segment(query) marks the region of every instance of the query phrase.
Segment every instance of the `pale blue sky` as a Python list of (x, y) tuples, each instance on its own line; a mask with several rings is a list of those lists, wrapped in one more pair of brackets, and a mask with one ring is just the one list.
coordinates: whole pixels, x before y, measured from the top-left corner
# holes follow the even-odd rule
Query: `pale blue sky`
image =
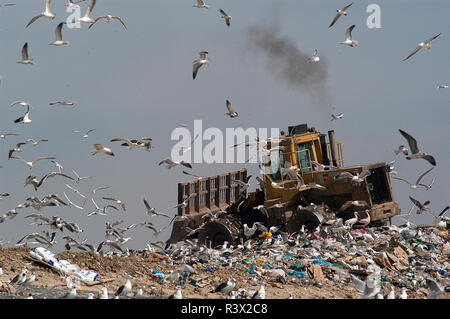
[[(7, 159), (7, 152), (18, 142), (30, 137), (50, 139), (38, 146), (25, 145), (20, 156), (31, 159), (41, 156), (55, 156), (69, 174), (72, 169), (94, 178), (75, 186), (85, 193), (98, 186), (112, 186), (102, 194), (122, 199), (128, 205), (126, 214), (112, 211), (108, 217), (85, 217), (89, 211), (60, 207), (42, 210), (46, 216), (56, 215), (79, 224), (86, 231), (80, 236), (98, 244), (103, 238), (105, 221), (125, 220), (124, 225), (151, 219), (159, 227), (165, 226), (166, 219), (146, 217), (142, 197), (161, 210), (177, 203), (177, 182), (189, 180), (178, 167), (169, 171), (157, 165), (160, 160), (168, 156), (175, 142), (170, 140), (171, 131), (180, 122), (192, 127), (194, 119), (203, 119), (203, 128), (260, 127), (287, 129), (287, 126), (305, 122), (323, 132), (334, 129), (338, 140), (343, 142), (345, 165), (397, 160), (396, 168), (401, 176), (412, 181), (431, 165), (422, 160), (407, 161), (393, 152), (397, 146), (406, 142), (398, 131), (399, 127), (417, 138), (420, 148), (436, 157), (438, 165), (425, 180), (438, 176), (431, 191), (411, 190), (403, 182), (393, 181), (394, 197), (405, 213), (410, 207), (409, 194), (422, 201), (429, 199), (433, 210), (439, 212), (448, 204), (450, 91), (437, 89), (438, 84), (448, 84), (449, 21), (447, 15), (450, 5), (446, 0), (355, 1), (347, 17), (342, 17), (331, 29), (327, 29), (337, 10), (351, 1), (209, 0), (210, 9), (193, 8), (194, 0), (149, 1), (145, 0), (120, 1), (116, 0), (98, 1), (92, 16), (111, 14), (124, 18), (128, 31), (116, 21), (109, 23), (101, 21), (89, 30), (85, 24), (81, 29), (63, 28), (63, 38), (72, 44), (66, 48), (47, 45), (54, 40), (54, 30), (58, 23), (66, 20), (65, 0), (53, 0), (51, 7), (57, 17), (52, 21), (40, 19), (26, 29), (28, 21), (43, 10), (45, 1), (18, 1), (16, 6), (0, 9), (0, 71), (1, 133), (17, 133), (21, 136), (0, 140), (0, 191), (13, 194), (0, 202), (0, 213), (4, 213), (30, 196), (42, 196), (54, 192), (62, 195), (67, 180), (57, 178), (50, 180), (37, 193), (31, 186), (23, 187), (24, 180), (30, 173), (39, 177), (54, 169), (51, 163), (40, 162), (30, 172), (21, 161)], [(318, 48), (323, 63), (328, 65), (327, 86), (331, 102), (323, 106), (312, 100), (306, 92), (288, 87), (270, 72), (264, 55), (248, 49), (247, 29), (254, 25), (279, 27), (280, 35), (293, 41), (302, 52), (309, 55)], [(15, 242), (26, 233), (46, 229), (28, 225), (31, 221), (22, 219), (33, 210), (21, 210), (17, 217), (0, 225), (0, 240)], [(121, 137), (153, 137), (153, 149), (149, 152), (125, 149), (109, 139)], [(195, 164), (192, 173), (205, 176), (247, 167), (254, 176), (257, 172), (254, 165), (239, 164), (217, 165)], [(33, 124), (23, 127), (12, 122), (24, 113), (20, 106), (9, 108), (11, 102), (24, 99), (32, 104), (31, 115)], [(127, 247), (138, 249), (155, 239), (150, 231), (139, 229), (128, 232), (133, 238)], [(366, 8), (371, 2), (381, 6), (381, 29), (368, 29)], [(208, 50), (211, 66), (201, 68), (196, 79), (192, 79), (192, 62), (202, 50)], [(432, 50), (420, 52), (407, 61), (401, 61), (421, 42), (441, 32), (441, 36), (433, 42)], [(22, 44), (29, 42), (29, 52), (36, 64), (31, 66), (17, 64)], [(354, 48), (339, 45), (345, 38), (345, 29), (356, 23), (353, 35), (360, 45)], [(113, 149), (116, 158), (90, 154), (94, 143), (101, 143)], [(230, 99), (240, 115), (232, 120), (224, 116), (226, 99)], [(74, 108), (52, 107), (47, 103), (63, 99), (75, 102)], [(85, 130), (97, 128), (86, 141), (72, 131), (78, 129)], [(233, 17), (229, 29), (220, 17), (220, 7)], [(331, 112), (344, 112), (343, 121), (330, 122)], [(423, 223), (431, 221), (430, 215), (414, 216), (413, 222)], [(82, 199), (67, 189), (68, 196), (79, 204)], [(157, 239), (167, 240), (170, 229)], [(56, 250), (64, 243), (60, 234)], [(87, 3), (82, 3), (83, 14)]]

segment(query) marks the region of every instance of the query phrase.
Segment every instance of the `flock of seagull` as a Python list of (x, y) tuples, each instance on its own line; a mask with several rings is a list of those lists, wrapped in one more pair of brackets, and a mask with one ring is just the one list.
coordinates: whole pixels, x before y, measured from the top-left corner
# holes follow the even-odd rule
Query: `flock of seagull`
[[(30, 160), (14, 154), (21, 153), (24, 146), (30, 144), (35, 146), (49, 140), (29, 138), (9, 150), (8, 160), (21, 160), (31, 172), (39, 162), (48, 161), (55, 165), (57, 171), (49, 172), (40, 178), (34, 175), (26, 176), (24, 186), (32, 185), (36, 192), (47, 180), (59, 176), (76, 184), (65, 184), (68, 190), (82, 198), (83, 203), (75, 204), (63, 190), (64, 200), (58, 194), (49, 194), (42, 197), (30, 196), (22, 203), (0, 216), (0, 224), (15, 218), (21, 209), (30, 208), (40, 212), (43, 208), (65, 206), (84, 211), (89, 210), (88, 203), (92, 203), (93, 207), (86, 216), (90, 217), (95, 215), (108, 216), (111, 209), (126, 212), (126, 205), (122, 200), (110, 195), (100, 197), (106, 204), (98, 205), (94, 198), (97, 192), (108, 190), (108, 186), (96, 187), (86, 194), (77, 189), (89, 176), (81, 176), (72, 168), (73, 175), (63, 172), (63, 166), (52, 156), (43, 156)], [(65, 248), (69, 250), (74, 247), (81, 250), (104, 254), (109, 254), (102, 249), (107, 246), (113, 250), (125, 254), (130, 251), (122, 246), (132, 237), (125, 237), (125, 232), (138, 227), (144, 227), (152, 230), (155, 237), (173, 221), (159, 230), (150, 220), (122, 227), (123, 219), (112, 223), (106, 222), (105, 239), (97, 245), (66, 235), (62, 238), (66, 241)], [(67, 221), (57, 216), (48, 217), (38, 213), (31, 213), (24, 217), (33, 219), (33, 225), (50, 227), (46, 231), (29, 233), (21, 237), (16, 244), (32, 243), (51, 247), (56, 244), (56, 233), (67, 231), (78, 236), (84, 231), (75, 223)], [(411, 135), (402, 130), (398, 130), (410, 146), (408, 150), (403, 144), (395, 152), (396, 156), (402, 152), (407, 160), (424, 159), (434, 166), (438, 165), (434, 157), (420, 150), (417, 142)], [(128, 29), (123, 20), (119, 16), (102, 15), (95, 18), (91, 17), (97, 0), (90, 0), (83, 17), (70, 23), (86, 23), (89, 29), (100, 20), (110, 22), (114, 20), (119, 21), (124, 28)], [(297, 168), (287, 163), (282, 175), (287, 175), (292, 179), (282, 182), (274, 182), (266, 172), (262, 171), (269, 179), (273, 187), (281, 188), (287, 183), (300, 181), (300, 187), (312, 187), (320, 189), (325, 187), (314, 183), (305, 184), (296, 173)], [(118, 143), (130, 150), (140, 148), (150, 151), (152, 147), (152, 138), (148, 137), (135, 138), (120, 137), (109, 140)], [(437, 216), (429, 208), (430, 201), (421, 202), (410, 196), (413, 206), (417, 208), (417, 215), (427, 211), (439, 222), (444, 218), (444, 214), (449, 210), (448, 206)], [(393, 178), (405, 182), (414, 190), (420, 187), (430, 190), (436, 178), (430, 184), (421, 183), (424, 177), (434, 169), (430, 168), (419, 176), (413, 184), (402, 177), (393, 176)], [(31, 18), (26, 27), (27, 28), (42, 18), (54, 20), (56, 16), (51, 9), (52, 0), (45, 0), (45, 8), (43, 12)], [(31, 124), (30, 114), (31, 104), (25, 101), (15, 101), (9, 107), (20, 106), (26, 109), (26, 113), (13, 121), (18, 124)], [(204, 65), (209, 66), (208, 51), (201, 51), (198, 58), (193, 62), (192, 77), (196, 79), (200, 68)], [(68, 22), (60, 22), (55, 28), (55, 40), (48, 45), (57, 46), (69, 46), (71, 42), (63, 40), (62, 29)], [(342, 173), (335, 177), (336, 181), (349, 178), (355, 183), (361, 183), (371, 172), (364, 170), (361, 174)], [(158, 216), (170, 219), (170, 215), (156, 210), (144, 197), (143, 202), (143, 214), (152, 217)], [(21, 60), (16, 62), (25, 65), (35, 65), (34, 59), (30, 58), (28, 41), (21, 48)], [(100, 143), (95, 143), (90, 155), (104, 154), (110, 156), (116, 156), (112, 149)], [(441, 33), (419, 44), (403, 61), (409, 59), (422, 49), (430, 50), (432, 41), (439, 37)], [(174, 161), (169, 157), (159, 162), (159, 166), (165, 164), (168, 170), (179, 165), (192, 169), (192, 164), (182, 161)], [(346, 39), (339, 44), (354, 47), (358, 46), (358, 41), (353, 39), (352, 33), (356, 25), (352, 24), (345, 32)], [(215, 288), (212, 292), (230, 293), (236, 285), (233, 278)], [(353, 2), (338, 10), (329, 27), (333, 27), (340, 18), (348, 15), (348, 11)], [(115, 296), (127, 295), (131, 290), (131, 276), (127, 276), (125, 284), (116, 291)], [(34, 276), (27, 279), (25, 267), (11, 282), (23, 283), (34, 281)], [(226, 101), (227, 116), (234, 118), (239, 116), (228, 98)], [(258, 290), (252, 293), (252, 299), (265, 299), (264, 281)], [(232, 17), (222, 9), (218, 9), (227, 27), (231, 26)], [(360, 215), (345, 222), (345, 226), (352, 227), (356, 222), (367, 223)], [(308, 63), (320, 63), (319, 51), (315, 48), (313, 55), (308, 59)], [(85, 140), (97, 129), (93, 128), (86, 131), (77, 130), (73, 133), (81, 133)], [(245, 227), (244, 231), (247, 236), (264, 225), (255, 223), (253, 228)], [(364, 206), (364, 202), (348, 201), (339, 210), (344, 210), (351, 205)], [(67, 7), (78, 8), (85, 0), (76, 1), (68, 0)], [(49, 102), (49, 105), (74, 106), (70, 101)], [(250, 187), (249, 178), (245, 181), (234, 181), (240, 184), (243, 191)], [(0, 139), (4, 140), (20, 134), (12, 133), (0, 133)], [(206, 9), (211, 7), (201, 0), (192, 7)], [(169, 298), (182, 299), (181, 287), (177, 287), (177, 291)], [(331, 115), (331, 121), (342, 120), (344, 113)], [(181, 203), (169, 208), (187, 207), (189, 197)], [(259, 145), (268, 141), (257, 140), (246, 144), (246, 146)], [(74, 287), (66, 297), (70, 298), (77, 295)], [(108, 297), (106, 288), (103, 288), (100, 298)], [(7, 193), (0, 193), (0, 200), (11, 195)], [(324, 169), (322, 164), (314, 163), (318, 170)], [(411, 209), (406, 216), (409, 224)], [(197, 135), (193, 140), (190, 147), (182, 151), (190, 150)], [(439, 85), (438, 88), (448, 88), (448, 85)], [(259, 184), (264, 183), (262, 179), (257, 177)], [(184, 171), (184, 174), (197, 176)], [(2, 6), (11, 6), (15, 4), (5, 4)], [(258, 207), (259, 210), (264, 211), (264, 207)]]

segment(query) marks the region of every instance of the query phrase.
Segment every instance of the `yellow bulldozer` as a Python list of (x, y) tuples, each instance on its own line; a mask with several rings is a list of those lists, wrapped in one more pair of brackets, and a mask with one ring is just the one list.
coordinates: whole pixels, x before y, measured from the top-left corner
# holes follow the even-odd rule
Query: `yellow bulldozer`
[(245, 235), (244, 229), (252, 228), (255, 223), (268, 229), (273, 226), (293, 234), (301, 229), (313, 230), (320, 225), (339, 218), (344, 222), (352, 219), (351, 227), (381, 226), (389, 222), (392, 217), (400, 213), (400, 208), (393, 198), (390, 177), (390, 165), (383, 162), (345, 167), (341, 142), (336, 142), (334, 131), (328, 131), (328, 137), (305, 124), (288, 127), (288, 133), (281, 132), (279, 139), (266, 140), (264, 145), (255, 144), (270, 154), (258, 165), (262, 177), (256, 176), (260, 186), (253, 192), (247, 193), (250, 177), (245, 169), (198, 179), (178, 184), (178, 202), (187, 204), (179, 206), (177, 215), (173, 221), (172, 233), (166, 244), (176, 243), (187, 238), (198, 238), (200, 243), (208, 242), (214, 247), (221, 245), (226, 241), (232, 245)]

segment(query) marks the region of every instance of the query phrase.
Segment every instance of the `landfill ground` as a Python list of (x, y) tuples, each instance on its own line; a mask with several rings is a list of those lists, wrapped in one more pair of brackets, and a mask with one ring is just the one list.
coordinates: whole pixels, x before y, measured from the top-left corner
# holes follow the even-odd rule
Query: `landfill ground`
[[(397, 297), (402, 287), (406, 287), (408, 299), (425, 299), (430, 292), (423, 278), (432, 278), (443, 287), (449, 286), (449, 261), (450, 247), (448, 241), (448, 232), (437, 229), (425, 229), (421, 238), (422, 242), (412, 238), (405, 239), (398, 231), (383, 230), (374, 241), (357, 235), (362, 235), (361, 231), (351, 231), (353, 242), (343, 245), (339, 242), (326, 240), (319, 236), (311, 234), (293, 244), (269, 245), (264, 248), (258, 248), (256, 239), (252, 250), (234, 255), (216, 253), (216, 260), (184, 261), (196, 268), (197, 274), (191, 274), (185, 279), (182, 291), (183, 299), (228, 298), (224, 293), (211, 293), (215, 287), (233, 277), (237, 280), (234, 290), (244, 295), (243, 291), (250, 293), (257, 290), (261, 281), (265, 281), (266, 299), (285, 299), (292, 295), (294, 299), (358, 299), (364, 294), (356, 290), (350, 274), (354, 275), (363, 280), (369, 275), (374, 266), (381, 270), (380, 294), (386, 295), (393, 286)], [(128, 256), (113, 254), (102, 256), (93, 252), (71, 251), (63, 251), (54, 255), (60, 260), (64, 259), (82, 268), (99, 273), (99, 278), (90, 284), (80, 283), (77, 298), (87, 298), (87, 294), (91, 291), (96, 299), (104, 286), (108, 289), (109, 298), (114, 298), (114, 293), (125, 281), (126, 274), (132, 275), (132, 290), (128, 297), (130, 299), (139, 288), (144, 292), (141, 298), (167, 298), (174, 293), (179, 282), (170, 280), (161, 281), (155, 274), (155, 269), (167, 275), (183, 264), (183, 260), (173, 256), (153, 251), (130, 252)], [(66, 276), (60, 274), (43, 264), (30, 259), (29, 253), (34, 247), (23, 246), (12, 248), (0, 248), (0, 263), (3, 273), (0, 277), (0, 299), (26, 298), (31, 295), (35, 299), (60, 299), (70, 290), (66, 283)], [(24, 265), (29, 273), (36, 272), (36, 280), (28, 285), (12, 284), (7, 282), (18, 274)], [(286, 275), (282, 278), (273, 274), (273, 269), (283, 269)], [(445, 292), (437, 298), (449, 299), (450, 293)], [(305, 276), (295, 277), (296, 272)]]

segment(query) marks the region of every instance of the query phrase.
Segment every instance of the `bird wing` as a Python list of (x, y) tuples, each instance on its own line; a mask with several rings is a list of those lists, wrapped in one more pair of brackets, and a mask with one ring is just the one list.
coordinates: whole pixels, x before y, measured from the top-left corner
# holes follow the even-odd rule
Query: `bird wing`
[(89, 29), (98, 21), (102, 19), (104, 19), (108, 17), (106, 16), (100, 16), (96, 18), (93, 23), (90, 24), (88, 28)]
[(235, 112), (229, 100), (227, 98), (226, 103), (226, 105), (229, 112), (231, 114)]
[(329, 28), (333, 26), (339, 18), (341, 16), (338, 12), (336, 15), (329, 26)]
[(91, 13), (96, 3), (96, 0), (92, 0), (87, 9), (85, 15), (86, 17), (90, 16)]
[(11, 156), (10, 158), (14, 159), (18, 159), (23, 161), (25, 162), (27, 161), (22, 158), (18, 156)]
[(403, 181), (409, 184), (410, 186), (411, 184), (411, 183), (405, 179), (398, 177), (394, 176), (390, 177), (392, 178)]
[(112, 19), (114, 19), (120, 21), (121, 23), (125, 28), (126, 30), (127, 28), (125, 24), (121, 18), (117, 16), (113, 16)]
[(416, 180), (416, 185), (418, 185), (421, 179), (435, 167), (432, 167), (432, 168), (426, 171), (418, 177), (417, 182)]
[(405, 59), (402, 60), (404, 61), (408, 59), (418, 52), (422, 47), (421, 46), (417, 46)]
[(142, 201), (144, 201), (144, 205), (145, 205), (147, 210), (150, 210), (151, 208), (151, 207), (145, 199)]
[(40, 15), (33, 17), (26, 26), (27, 27), (33, 23), (38, 19), (43, 16), (41, 13)]
[(441, 33), (439, 33), (439, 34), (425, 41), (426, 44), (430, 43), (432, 41), (438, 37), (438, 35), (439, 37)]
[(179, 163), (184, 166), (192, 169), (192, 165), (189, 163), (187, 163), (183, 161)]
[(55, 30), (55, 37), (56, 41), (62, 41), (62, 28), (64, 23), (62, 22), (59, 24), (58, 25)]
[(419, 201), (415, 199), (410, 196), (409, 197), (410, 199), (414, 204), (415, 205), (419, 208), (423, 208), (423, 206)]
[(28, 52), (28, 43), (25, 43), (22, 49), (22, 56), (23, 60), (27, 60), (29, 59)]
[(46, 11), (50, 11), (50, 8), (51, 0), (46, 0), (46, 8), (45, 6), (46, 10), (45, 8)]
[(340, 10), (345, 11), (353, 4), (353, 2), (351, 3), (350, 4), (345, 6), (345, 7)]
[(437, 216), (441, 217), (443, 214), (444, 216), (444, 213), (450, 209), (450, 206), (448, 206), (444, 208), (442, 212)]
[(164, 163), (169, 164), (169, 165), (176, 164), (170, 159), (168, 158), (163, 160), (157, 165), (160, 165)]
[(39, 161), (44, 160), (48, 160), (57, 159), (54, 157), (42, 157), (38, 158), (32, 161), (32, 163), (33, 165)]
[(363, 170), (359, 176), (361, 179), (365, 179), (364, 178), (371, 175), (371, 171), (369, 170), (364, 170), (364, 172)]
[(95, 149), (99, 151), (104, 149), (103, 145), (101, 144), (94, 144)]
[(428, 161), (431, 165), (436, 166), (436, 161), (432, 155), (424, 155), (423, 158), (424, 159)]
[(352, 40), (352, 35), (351, 33), (355, 26), (356, 25), (353, 25), (349, 27), (346, 31), (346, 39), (348, 40)]
[(199, 69), (202, 65), (201, 63), (195, 62), (193, 65), (193, 79), (195, 79), (197, 75)]
[(399, 131), (401, 134), (407, 141), (409, 145), (410, 149), (413, 154), (418, 153), (419, 151), (418, 145), (416, 139), (411, 136), (411, 135), (400, 129), (399, 130)]
[(132, 143), (129, 139), (125, 138), (115, 138), (110, 140), (111, 142), (120, 141), (124, 141), (126, 144), (131, 145), (132, 145)]

